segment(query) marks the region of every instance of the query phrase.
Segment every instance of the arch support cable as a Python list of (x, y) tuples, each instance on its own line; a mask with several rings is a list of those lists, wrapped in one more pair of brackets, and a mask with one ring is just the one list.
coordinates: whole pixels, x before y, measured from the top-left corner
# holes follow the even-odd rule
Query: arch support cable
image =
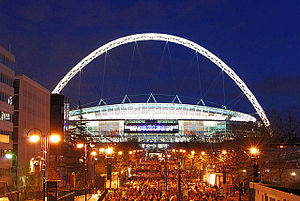
[(270, 123), (263, 109), (259, 103), (256, 98), (250, 90), (238, 75), (226, 64), (220, 59), (212, 53), (203, 47), (194, 42), (191, 41), (184, 38), (167, 34), (153, 33), (144, 33), (142, 34), (136, 34), (123, 37), (112, 41), (100, 47), (91, 53), (83, 59), (69, 71), (57, 85), (52, 92), (54, 94), (59, 94), (61, 91), (74, 76), (83, 68), (94, 59), (108, 51), (116, 47), (129, 43), (140, 41), (152, 41), (150, 40), (159, 41), (165, 41), (175, 43), (186, 47), (196, 51), (197, 52), (207, 58), (224, 71), (238, 86), (246, 96), (254, 108), (261, 119), (265, 127), (269, 127)]

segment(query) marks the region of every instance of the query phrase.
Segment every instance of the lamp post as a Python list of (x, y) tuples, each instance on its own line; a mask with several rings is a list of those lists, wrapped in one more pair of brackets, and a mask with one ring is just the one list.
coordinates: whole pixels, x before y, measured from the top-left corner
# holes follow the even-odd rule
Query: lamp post
[(253, 182), (258, 183), (259, 181), (259, 174), (258, 170), (259, 170), (258, 162), (257, 157), (258, 159), (259, 149), (255, 147), (251, 147), (250, 149), (250, 153), (254, 159), (253, 170)]
[[(183, 157), (186, 152), (186, 150), (185, 149), (181, 149), (177, 150), (176, 149), (172, 149), (172, 151), (175, 155), (177, 152), (178, 156), (177, 154), (178, 170), (178, 201), (182, 200), (181, 199), (181, 169), (183, 165), (182, 162), (183, 164)], [(179, 154), (180, 156), (180, 162), (179, 159)]]
[[(89, 143), (80, 143), (76, 144), (76, 146), (78, 149), (84, 148), (84, 156), (83, 160), (84, 166), (84, 200), (87, 201), (87, 191), (86, 193), (87, 187), (87, 180), (88, 164), (88, 145), (89, 147), (93, 147), (96, 145)], [(97, 154), (97, 152), (95, 151), (90, 152), (91, 156), (96, 156)]]
[[(36, 128), (32, 128), (27, 132), (27, 136), (29, 134), (29, 138), (30, 142), (34, 143), (38, 143), (41, 139), (42, 156), (41, 161), (42, 159), (42, 168), (41, 168), (43, 180), (43, 201), (45, 201), (46, 182), (46, 163), (49, 141), (52, 143), (58, 143), (60, 140), (60, 136), (56, 134), (50, 134), (49, 136), (49, 131), (47, 134), (43, 133), (40, 129)], [(39, 131), (38, 132), (38, 133), (33, 132), (35, 130)], [(33, 133), (31, 134), (30, 134), (31, 132)]]

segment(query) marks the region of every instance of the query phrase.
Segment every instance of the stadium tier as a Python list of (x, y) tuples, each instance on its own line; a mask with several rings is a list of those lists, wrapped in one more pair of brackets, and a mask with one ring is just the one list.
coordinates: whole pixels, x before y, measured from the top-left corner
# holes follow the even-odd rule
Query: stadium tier
[(93, 136), (94, 140), (100, 142), (118, 142), (135, 141), (141, 144), (144, 149), (151, 148), (165, 149), (171, 144), (181, 142), (189, 142), (193, 141), (215, 143), (233, 139), (238, 135), (245, 135), (243, 136), (255, 135), (254, 131), (257, 126), (256, 118), (248, 114), (225, 109), (205, 106), (176, 103), (124, 103), (122, 104), (107, 105), (84, 108), (70, 111), (69, 115), (69, 119), (71, 123), (79, 120), (81, 115), (86, 124), (88, 133)]

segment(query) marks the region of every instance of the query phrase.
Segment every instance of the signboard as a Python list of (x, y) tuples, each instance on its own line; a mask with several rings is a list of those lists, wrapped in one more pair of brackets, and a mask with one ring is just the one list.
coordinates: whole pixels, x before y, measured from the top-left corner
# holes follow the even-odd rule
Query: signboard
[(129, 123), (124, 125), (124, 132), (127, 133), (176, 133), (179, 131), (179, 127), (178, 124), (169, 123), (171, 124), (165, 123), (150, 123), (135, 124)]

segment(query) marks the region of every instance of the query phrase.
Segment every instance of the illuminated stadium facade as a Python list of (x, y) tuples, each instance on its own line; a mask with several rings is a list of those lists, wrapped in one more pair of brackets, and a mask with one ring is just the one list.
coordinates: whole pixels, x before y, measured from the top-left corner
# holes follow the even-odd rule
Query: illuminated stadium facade
[[(126, 103), (110, 105), (106, 105), (84, 108), (80, 110), (72, 110), (69, 114), (69, 120), (74, 121), (79, 120), (81, 114), (86, 123), (88, 131), (93, 137), (95, 141), (102, 142), (118, 142), (135, 141), (141, 144), (142, 148), (156, 148), (163, 149), (174, 143), (195, 141), (200, 142), (221, 142), (225, 140), (232, 140), (235, 136), (240, 134), (247, 135), (252, 135), (253, 127), (257, 126), (256, 118), (247, 114), (230, 110), (206, 106), (177, 103), (151, 103)], [(236, 129), (241, 125), (243, 130)]]
[[(205, 106), (176, 103), (149, 103), (148, 101), (145, 103), (125, 103), (113, 105), (105, 105), (86, 108), (70, 111), (69, 118), (70, 121), (78, 120), (80, 112), (87, 121), (88, 131), (93, 136), (96, 141), (105, 142), (111, 141), (116, 142), (129, 141), (131, 140), (140, 142), (145, 149), (147, 145), (157, 145), (158, 148), (163, 148), (172, 143), (196, 141), (213, 142), (220, 142), (233, 139), (237, 135), (241, 135), (248, 136), (253, 134), (258, 125), (256, 118), (250, 115), (239, 112), (223, 109)], [(177, 44), (192, 50), (208, 59), (229, 76), (239, 88), (252, 105), (265, 128), (270, 128), (270, 123), (262, 107), (252, 92), (240, 77), (223, 61), (211, 52), (197, 43), (181, 37), (168, 34), (156, 33), (142, 33), (122, 37), (111, 41), (101, 46), (86, 56), (78, 63), (61, 79), (52, 92), (52, 94), (59, 94), (72, 78), (77, 74), (91, 62), (98, 57), (105, 54), (109, 51), (120, 46), (141, 41), (162, 41)]]

